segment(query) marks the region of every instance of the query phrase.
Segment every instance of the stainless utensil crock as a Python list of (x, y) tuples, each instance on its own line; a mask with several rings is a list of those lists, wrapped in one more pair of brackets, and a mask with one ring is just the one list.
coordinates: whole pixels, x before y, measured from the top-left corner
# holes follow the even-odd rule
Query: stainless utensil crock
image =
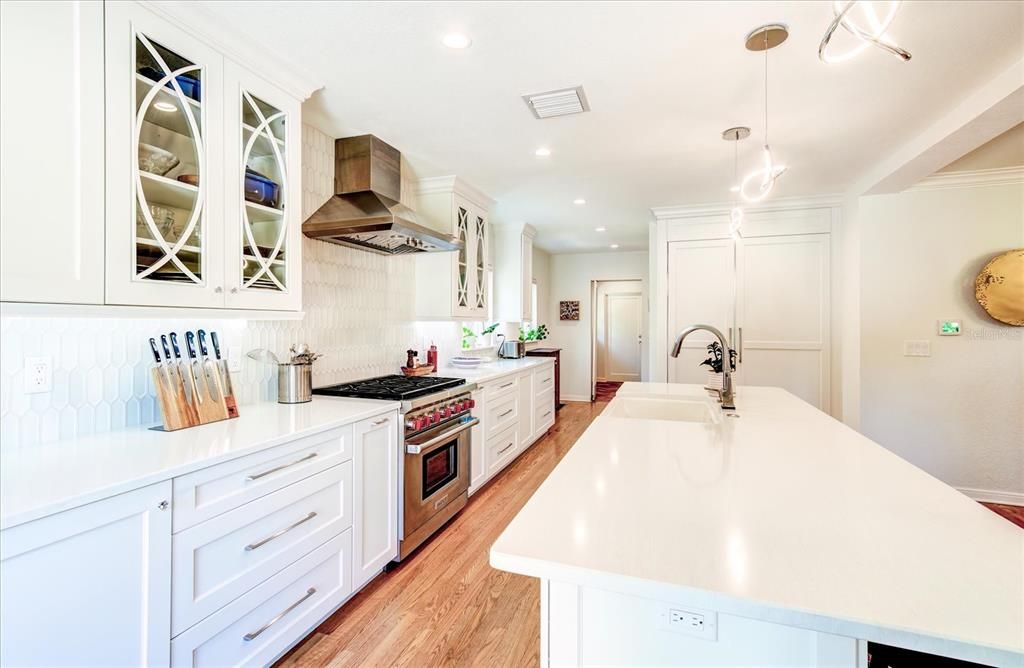
[(311, 401), (312, 395), (312, 364), (288, 362), (278, 364), (278, 402), (285, 404), (303, 403)]

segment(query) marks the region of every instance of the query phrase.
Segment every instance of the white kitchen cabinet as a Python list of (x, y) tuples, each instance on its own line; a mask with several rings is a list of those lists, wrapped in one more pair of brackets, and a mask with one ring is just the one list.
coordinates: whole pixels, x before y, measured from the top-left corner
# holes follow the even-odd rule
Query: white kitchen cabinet
[[(299, 239), (300, 105), (297, 100), (229, 60), (209, 44), (134, 2), (119, 2), (106, 5), (106, 303), (115, 304), (283, 310), (301, 309), (301, 245)], [(160, 160), (146, 158), (156, 151)]]
[(104, 152), (103, 119), (103, 2), (98, 1), (0, 2), (0, 301), (103, 304)]
[(520, 409), (518, 415), (518, 423), (519, 445), (521, 449), (525, 449), (534, 439), (534, 432), (533, 425), (534, 417), (533, 398), (536, 390), (533, 379), (534, 372), (521, 374), (518, 385), (518, 400)]
[(171, 536), (171, 483), (166, 481), (4, 530), (0, 536), (0, 664), (8, 666), (41, 666), (86, 665), (108, 666), (165, 665), (169, 662), (171, 566), (170, 558)]
[(494, 204), (492, 200), (455, 177), (442, 177), (420, 181), (416, 187), (416, 208), (423, 225), (457, 238), (463, 245), (461, 250), (450, 253), (421, 253), (416, 256), (416, 313), (418, 317), (428, 319), (484, 320), (489, 312), (487, 280), (490, 266), (490, 228), (487, 209)]
[[(699, 322), (718, 326), (738, 353), (736, 384), (781, 386), (824, 411), (829, 411), (830, 269), (830, 234), (747, 235), (738, 247), (734, 261), (733, 242), (728, 239), (691, 240), (668, 243), (668, 322), (669, 346), (682, 328)], [(680, 358), (669, 358), (668, 381), (705, 383), (707, 367), (697, 366), (706, 356), (706, 347), (713, 338), (702, 331), (687, 337)]]
[(398, 443), (399, 422), (397, 411), (355, 423), (353, 432), (354, 492), (354, 504), (355, 530), (353, 538), (353, 587), (357, 590), (381, 571), (385, 565), (398, 556), (398, 459), (401, 455)]
[[(470, 496), (486, 481), (487, 477), (485, 458), (485, 445), (486, 437), (482, 419), (471, 430), (470, 478), (469, 491)], [(471, 395), (475, 403), (475, 407), (472, 413), (476, 418), (485, 414), (486, 408), (486, 400), (484, 390), (478, 387)]]
[(531, 320), (533, 311), (532, 296), (533, 272), (532, 264), (535, 229), (529, 224), (496, 226), (492, 233), (495, 245), (495, 268), (494, 272), (495, 318), (500, 321), (509, 322), (519, 322)]

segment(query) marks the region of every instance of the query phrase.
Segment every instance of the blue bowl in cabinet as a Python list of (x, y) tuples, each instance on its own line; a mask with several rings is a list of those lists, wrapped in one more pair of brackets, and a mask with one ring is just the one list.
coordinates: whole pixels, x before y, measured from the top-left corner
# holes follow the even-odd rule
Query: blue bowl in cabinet
[[(201, 101), (201, 84), (200, 80), (187, 74), (182, 74), (175, 77), (176, 80), (184, 95), (198, 102)], [(154, 68), (146, 66), (139, 69), (139, 74), (155, 82), (165, 78), (161, 72)], [(173, 89), (173, 85), (168, 81), (164, 87)]]
[(244, 184), (244, 200), (273, 208), (277, 208), (279, 197), (279, 185), (265, 176), (248, 168), (245, 173)]

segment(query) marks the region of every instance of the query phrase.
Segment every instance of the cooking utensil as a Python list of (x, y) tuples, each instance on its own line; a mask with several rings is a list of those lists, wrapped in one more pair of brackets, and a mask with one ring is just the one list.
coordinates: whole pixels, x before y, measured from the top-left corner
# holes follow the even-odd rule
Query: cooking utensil
[(312, 364), (303, 362), (291, 362), (278, 364), (278, 402), (285, 404), (303, 403), (311, 401), (312, 396)]
[(155, 363), (151, 371), (165, 429), (169, 431), (179, 429), (188, 425), (187, 416), (182, 413), (175, 400), (175, 390), (169, 366), (170, 358), (162, 359), (154, 336), (149, 340)]
[(229, 415), (223, 396), (223, 390), (218, 369), (215, 361), (210, 358), (206, 342), (206, 332), (202, 329), (197, 330), (199, 350), (201, 357), (200, 361), (212, 407), (216, 409), (220, 419), (226, 419)]
[(222, 359), (217, 332), (211, 331), (210, 336), (216, 360), (216, 364), (220, 375), (224, 401), (229, 417), (239, 417), (239, 412), (236, 399), (234, 394), (230, 371), (227, 361)]
[(188, 362), (184, 367), (191, 378), (191, 382), (194, 390), (193, 399), (193, 404), (199, 417), (199, 421), (203, 424), (221, 419), (218, 410), (213, 404), (205, 377), (205, 373), (199, 360), (196, 349), (195, 333), (188, 330), (185, 335), (186, 339), (186, 349), (188, 356)]
[[(179, 361), (173, 361), (167, 335), (163, 334), (160, 339), (164, 353), (165, 365), (171, 385), (172, 397), (177, 411), (180, 416), (184, 426), (190, 426), (198, 424), (198, 419), (188, 400), (185, 388), (185, 381), (181, 374)], [(175, 342), (175, 350), (177, 353), (176, 335), (172, 332), (171, 337)], [(175, 356), (180, 358), (180, 354)]]
[(254, 360), (268, 364), (280, 365), (281, 363), (275, 354), (271, 351), (267, 349), (255, 349), (248, 352), (247, 356)]

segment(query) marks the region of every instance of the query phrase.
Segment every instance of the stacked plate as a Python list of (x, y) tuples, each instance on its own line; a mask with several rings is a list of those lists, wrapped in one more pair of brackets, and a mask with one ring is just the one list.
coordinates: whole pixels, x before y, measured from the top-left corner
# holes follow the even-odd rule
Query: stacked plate
[(480, 365), (483, 359), (478, 357), (456, 356), (451, 359), (451, 365), (458, 368), (474, 368)]

